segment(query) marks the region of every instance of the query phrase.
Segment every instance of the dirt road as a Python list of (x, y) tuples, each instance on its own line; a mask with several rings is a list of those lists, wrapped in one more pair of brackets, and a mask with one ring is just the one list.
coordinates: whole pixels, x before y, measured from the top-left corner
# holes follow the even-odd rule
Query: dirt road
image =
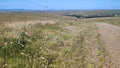
[(120, 27), (119, 27), (112, 25), (104, 23), (96, 23), (97, 26), (100, 34), (101, 39), (102, 39), (105, 44), (105, 46), (110, 53), (111, 53), (115, 60), (119, 62), (120, 64)]

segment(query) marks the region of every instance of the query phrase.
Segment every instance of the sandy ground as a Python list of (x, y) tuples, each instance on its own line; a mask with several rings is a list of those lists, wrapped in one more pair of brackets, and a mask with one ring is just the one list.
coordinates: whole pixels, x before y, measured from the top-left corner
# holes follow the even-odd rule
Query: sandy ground
[(120, 63), (120, 27), (119, 27), (112, 25), (104, 23), (96, 23), (97, 26), (100, 34), (101, 39), (102, 39), (105, 44), (105, 46), (112, 55), (114, 58), (114, 60), (118, 61), (119, 65)]

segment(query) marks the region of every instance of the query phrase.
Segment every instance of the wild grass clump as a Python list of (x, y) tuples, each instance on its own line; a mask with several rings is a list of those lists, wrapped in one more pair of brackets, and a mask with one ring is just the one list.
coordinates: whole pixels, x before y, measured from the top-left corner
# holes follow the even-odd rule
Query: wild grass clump
[(1, 39), (2, 42), (0, 43), (4, 45), (1, 45), (0, 50), (0, 59), (3, 59), (0, 62), (1, 62), (0, 67), (4, 67), (15, 68), (13, 67), (21, 68), (25, 67), (26, 68), (32, 68), (30, 67), (34, 68), (43, 67), (43, 68), (50, 67), (53, 63), (57, 55), (56, 53), (49, 52), (46, 47), (44, 41), (47, 41), (43, 38), (39, 36), (43, 36), (42, 35), (38, 36), (36, 34), (36, 36), (34, 35), (32, 36), (27, 33), (29, 32), (21, 32), (19, 37), (18, 38), (8, 37), (9, 38), (3, 37), (5, 38)]

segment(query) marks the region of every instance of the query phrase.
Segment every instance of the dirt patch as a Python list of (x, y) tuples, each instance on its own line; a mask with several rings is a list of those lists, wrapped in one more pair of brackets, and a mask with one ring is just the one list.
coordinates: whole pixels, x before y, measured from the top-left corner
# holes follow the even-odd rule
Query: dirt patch
[(119, 64), (120, 67), (120, 27), (119, 27), (112, 25), (104, 23), (96, 23), (97, 26), (99, 30), (100, 36), (103, 41), (105, 44), (105, 46), (114, 58), (115, 62), (117, 61)]

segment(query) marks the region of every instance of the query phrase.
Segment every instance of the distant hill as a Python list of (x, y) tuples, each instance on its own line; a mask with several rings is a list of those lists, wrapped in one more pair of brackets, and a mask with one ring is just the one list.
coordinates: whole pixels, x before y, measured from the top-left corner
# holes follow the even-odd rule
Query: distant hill
[[(38, 10), (26, 9), (0, 9), (0, 12), (37, 12), (46, 11), (44, 10)], [(58, 11), (56, 10), (46, 10), (49, 11)]]
[(64, 16), (68, 16), (75, 17), (80, 19), (81, 18), (91, 18), (104, 17), (113, 17), (120, 16), (120, 10), (75, 10), (77, 11), (71, 10), (73, 11), (69, 11), (62, 13)]
[(0, 12), (8, 12), (19, 11), (31, 11), (27, 9), (0, 9)]

